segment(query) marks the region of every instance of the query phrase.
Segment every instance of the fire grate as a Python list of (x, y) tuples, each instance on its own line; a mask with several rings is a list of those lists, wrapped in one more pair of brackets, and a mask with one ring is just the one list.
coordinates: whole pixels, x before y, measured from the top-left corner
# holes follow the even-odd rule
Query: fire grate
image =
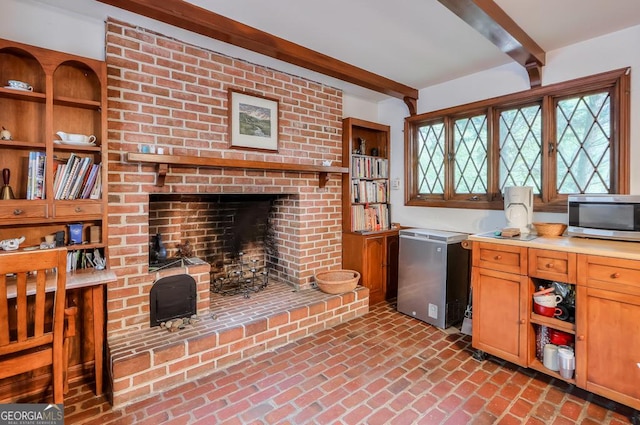
[(211, 287), (212, 292), (224, 295), (234, 295), (241, 294), (246, 298), (250, 298), (251, 293), (260, 291), (266, 288), (268, 284), (269, 272), (269, 267), (258, 267), (259, 259), (252, 259), (248, 262), (244, 260), (244, 253), (240, 251), (237, 255), (237, 262), (225, 267), (226, 271), (223, 276), (213, 279)]

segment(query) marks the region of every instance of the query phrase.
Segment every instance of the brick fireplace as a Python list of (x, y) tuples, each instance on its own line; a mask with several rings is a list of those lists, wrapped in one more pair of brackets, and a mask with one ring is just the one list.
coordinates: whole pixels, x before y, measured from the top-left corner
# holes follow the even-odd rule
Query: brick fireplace
[[(106, 24), (109, 111), (108, 116), (109, 153), (109, 263), (119, 279), (107, 288), (107, 341), (114, 405), (121, 405), (248, 355), (273, 347), (363, 313), (368, 309), (368, 290), (360, 291), (357, 296), (338, 297), (337, 301), (321, 301), (322, 308), (297, 307), (286, 314), (286, 321), (302, 320), (289, 328), (297, 330), (288, 336), (279, 331), (259, 343), (255, 339), (256, 329), (252, 324), (236, 335), (228, 329), (216, 330), (214, 336), (195, 331), (180, 339), (154, 334), (159, 328), (149, 328), (149, 292), (154, 282), (164, 276), (186, 272), (196, 280), (198, 316), (206, 317), (210, 308), (209, 275), (211, 267), (206, 261), (172, 270), (149, 273), (149, 240), (158, 227), (149, 216), (149, 199), (158, 194), (179, 195), (269, 194), (277, 196), (280, 204), (275, 230), (278, 234), (278, 257), (280, 278), (298, 291), (318, 291), (309, 288), (316, 271), (341, 268), (341, 186), (339, 178), (330, 179), (324, 188), (319, 187), (316, 173), (269, 170), (254, 170), (176, 166), (169, 169), (163, 187), (156, 186), (157, 173), (154, 166), (126, 162), (126, 152), (138, 152), (141, 145), (162, 147), (166, 154), (319, 165), (325, 159), (341, 164), (342, 93), (335, 88), (226, 56), (109, 18)], [(231, 149), (228, 140), (227, 93), (230, 87), (278, 99), (280, 112), (279, 144), (277, 152)], [(226, 344), (224, 362), (213, 361), (222, 341), (240, 346), (240, 355), (230, 355)], [(182, 241), (172, 236), (163, 241), (171, 254)], [(205, 322), (201, 328), (220, 328)], [(313, 326), (308, 322), (313, 315)]]

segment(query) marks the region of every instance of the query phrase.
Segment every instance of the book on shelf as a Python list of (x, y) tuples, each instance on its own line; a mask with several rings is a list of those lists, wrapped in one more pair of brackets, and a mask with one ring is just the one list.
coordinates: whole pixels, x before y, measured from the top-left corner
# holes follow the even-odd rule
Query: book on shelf
[(85, 182), (89, 168), (93, 162), (92, 158), (86, 157), (81, 159), (77, 174), (74, 179), (66, 199), (78, 199), (78, 193)]
[(373, 204), (365, 205), (361, 204), (352, 206), (351, 216), (352, 220), (351, 226), (353, 231), (357, 232), (378, 231), (390, 229), (389, 209), (388, 204)]
[(46, 156), (44, 152), (38, 151), (29, 152), (28, 163), (27, 184), (26, 199), (30, 200), (43, 199), (45, 198), (45, 176)]
[(98, 198), (91, 198), (92, 193), (96, 192), (95, 184), (102, 184), (97, 182), (100, 172), (101, 165), (93, 163), (92, 157), (80, 157), (73, 152), (66, 161), (55, 165), (54, 186), (54, 198), (58, 200), (90, 199), (99, 199), (101, 194), (101, 187), (98, 193)]
[(89, 197), (96, 181), (97, 176), (101, 170), (100, 164), (92, 164), (90, 172), (89, 172), (81, 194), (79, 199), (89, 199)]
[(100, 169), (102, 164), (98, 164), (99, 166), (94, 184), (89, 196), (90, 199), (99, 199), (101, 198), (102, 190), (102, 174)]
[(352, 177), (365, 179), (388, 178), (388, 159), (361, 155), (354, 155), (352, 158)]
[(388, 184), (387, 180), (365, 180), (355, 179), (352, 180), (351, 203), (384, 203), (388, 202)]

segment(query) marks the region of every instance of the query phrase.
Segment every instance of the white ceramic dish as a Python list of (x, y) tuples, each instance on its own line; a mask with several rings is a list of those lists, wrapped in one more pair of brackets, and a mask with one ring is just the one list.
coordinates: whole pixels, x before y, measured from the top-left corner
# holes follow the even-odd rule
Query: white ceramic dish
[(68, 141), (58, 140), (54, 140), (54, 144), (66, 145), (83, 146), (96, 146), (95, 142), (88, 143), (77, 141)]
[(20, 88), (11, 86), (4, 86), (5, 89), (9, 89), (21, 91), (32, 91), (24, 88)]

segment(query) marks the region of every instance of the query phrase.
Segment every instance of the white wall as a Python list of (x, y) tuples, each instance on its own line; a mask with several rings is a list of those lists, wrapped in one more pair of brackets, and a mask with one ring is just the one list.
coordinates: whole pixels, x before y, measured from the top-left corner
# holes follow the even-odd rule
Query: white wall
[[(640, 52), (636, 47), (640, 42), (640, 25), (547, 53), (547, 63), (543, 70), (543, 85), (550, 84), (625, 67), (631, 67), (631, 159), (636, 158), (640, 151), (640, 120), (635, 112), (640, 109)], [(474, 233), (490, 231), (504, 227), (506, 223), (502, 211), (412, 207), (404, 206), (403, 156), (404, 148), (403, 120), (408, 114), (406, 106), (400, 101), (391, 100), (379, 103), (379, 117), (382, 122), (392, 123), (391, 178), (400, 178), (402, 189), (391, 192), (392, 220), (404, 225)], [(418, 114), (529, 89), (528, 77), (523, 68), (513, 63), (490, 70), (419, 90)], [(534, 213), (534, 221), (552, 221), (567, 222), (566, 214)], [(631, 161), (631, 193), (640, 194), (640, 167), (634, 167)]]

